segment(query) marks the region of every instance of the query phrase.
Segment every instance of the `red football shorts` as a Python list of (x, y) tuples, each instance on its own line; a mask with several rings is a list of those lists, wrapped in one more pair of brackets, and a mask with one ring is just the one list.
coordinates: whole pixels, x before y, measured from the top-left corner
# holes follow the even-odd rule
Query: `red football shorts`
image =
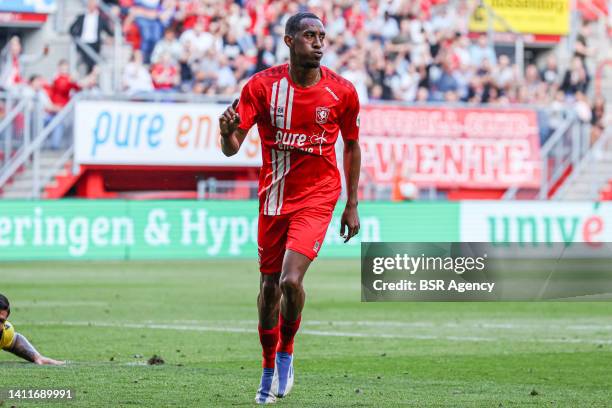
[(258, 224), (258, 248), (260, 268), (260, 272), (264, 274), (271, 274), (281, 272), (283, 260), (286, 249), (290, 249), (304, 255), (313, 261), (320, 250), (332, 216), (334, 206), (318, 206), (305, 208), (289, 214), (270, 216), (260, 213)]

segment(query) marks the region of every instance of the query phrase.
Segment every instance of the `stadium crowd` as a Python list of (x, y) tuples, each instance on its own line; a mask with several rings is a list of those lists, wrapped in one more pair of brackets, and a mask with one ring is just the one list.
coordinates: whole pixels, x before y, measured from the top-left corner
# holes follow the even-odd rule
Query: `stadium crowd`
[(551, 55), (542, 67), (529, 63), (521, 73), (508, 54), (497, 54), (484, 35), (474, 39), (468, 38), (468, 20), (473, 10), (470, 1), (461, 2), (461, 7), (448, 7), (443, 0), (330, 1), (312, 0), (306, 2), (254, 0), (233, 1), (195, 0), (118, 0), (113, 2), (122, 18), (126, 37), (135, 50), (130, 63), (125, 69), (124, 84), (127, 92), (176, 90), (214, 95), (237, 93), (244, 81), (254, 73), (287, 60), (289, 52), (283, 44), (283, 27), (289, 16), (299, 11), (311, 11), (322, 17), (327, 30), (327, 48), (323, 64), (340, 73), (354, 84), (362, 103), (379, 100), (393, 100), (409, 102), (463, 102), (505, 105), (518, 103), (547, 105), (563, 99), (581, 104), (591, 79), (586, 62), (593, 52), (587, 45), (590, 27), (586, 24), (578, 38), (575, 56), (568, 69), (562, 72), (555, 57)]
[[(474, 2), (467, 0), (447, 5), (445, 0), (364, 0), (355, 2), (344, 0), (273, 1), (265, 0), (108, 0), (113, 12), (121, 17), (124, 38), (134, 48), (129, 63), (125, 66), (122, 81), (125, 93), (132, 94), (147, 92), (190, 92), (209, 95), (234, 95), (252, 74), (288, 60), (288, 49), (283, 43), (284, 26), (288, 17), (299, 11), (311, 11), (321, 17), (327, 29), (326, 50), (322, 63), (349, 79), (355, 86), (362, 104), (380, 100), (410, 102), (462, 102), (497, 105), (530, 104), (548, 107), (550, 128), (560, 121), (567, 105), (572, 104), (582, 121), (598, 125), (602, 121), (605, 102), (600, 98), (591, 103), (586, 96), (591, 80), (589, 62), (594, 52), (588, 45), (591, 27), (586, 23), (577, 38), (574, 57), (567, 68), (563, 70), (552, 52), (543, 65), (527, 64), (523, 73), (507, 54), (497, 53), (484, 34), (474, 39), (468, 36), (469, 16), (473, 13)], [(103, 33), (113, 35), (107, 24), (102, 23), (96, 0), (87, 0), (87, 10), (71, 24), (70, 33), (99, 51)], [(2, 57), (2, 86), (7, 90), (12, 85), (32, 85), (19, 75), (21, 48)], [(62, 101), (78, 88), (95, 89), (97, 75), (91, 59), (82, 52), (88, 75), (70, 81), (82, 84), (63, 91)], [(45, 86), (53, 101), (54, 97), (54, 82)]]

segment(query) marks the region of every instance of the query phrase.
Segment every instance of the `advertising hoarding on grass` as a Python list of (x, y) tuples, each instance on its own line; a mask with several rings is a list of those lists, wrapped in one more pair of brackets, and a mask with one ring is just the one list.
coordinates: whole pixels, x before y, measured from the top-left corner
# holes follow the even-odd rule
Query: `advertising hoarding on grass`
[(505, 242), (548, 243), (558, 242), (565, 243), (585, 242), (595, 245), (600, 242), (612, 242), (612, 203), (567, 202), (551, 201), (526, 201), (522, 202), (510, 201), (470, 201), (461, 203), (460, 210), (461, 242), (490, 242), (494, 243)]
[[(170, 201), (80, 200), (56, 201), (0, 201), (0, 261), (19, 260), (118, 259), (195, 259), (236, 258), (257, 259), (257, 201)], [(612, 205), (607, 203), (569, 202), (469, 201), (465, 202), (434, 202), (412, 203), (360, 202), (361, 232), (346, 245), (339, 234), (343, 203), (338, 204), (320, 253), (321, 257), (360, 257), (360, 242), (489, 242), (496, 244), (507, 242), (520, 242), (540, 244), (561, 243), (585, 243), (596, 246), (601, 242), (612, 242)]]

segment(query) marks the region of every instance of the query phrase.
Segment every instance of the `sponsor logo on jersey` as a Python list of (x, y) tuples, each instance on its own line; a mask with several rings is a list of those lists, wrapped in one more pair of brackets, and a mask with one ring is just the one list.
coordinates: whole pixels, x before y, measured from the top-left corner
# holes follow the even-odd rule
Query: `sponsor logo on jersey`
[(275, 144), (280, 145), (293, 146), (300, 147), (304, 146), (307, 139), (307, 135), (298, 133), (285, 132), (278, 130), (275, 136)]
[(324, 134), (320, 135), (312, 135), (310, 138), (310, 143), (313, 144), (321, 144), (326, 142), (327, 140), (324, 136)]
[(329, 117), (330, 109), (326, 107), (316, 107), (316, 123), (320, 124), (324, 124), (327, 123), (328, 117)]
[(309, 137), (305, 134), (299, 133), (284, 132), (280, 130), (277, 130), (274, 142), (279, 150), (291, 150), (295, 149), (309, 153), (314, 153), (314, 148), (309, 146), (309, 144), (321, 144), (327, 140), (323, 137), (318, 135), (314, 135)]

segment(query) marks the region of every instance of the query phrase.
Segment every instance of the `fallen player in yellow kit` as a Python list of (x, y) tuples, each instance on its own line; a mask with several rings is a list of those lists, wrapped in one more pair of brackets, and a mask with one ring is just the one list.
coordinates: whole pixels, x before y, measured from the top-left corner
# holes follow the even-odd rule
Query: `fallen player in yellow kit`
[(10, 314), (10, 303), (6, 297), (0, 294), (0, 349), (7, 351), (30, 362), (40, 365), (63, 365), (64, 362), (45, 357), (38, 352), (22, 334), (16, 333), (13, 325), (7, 321)]

